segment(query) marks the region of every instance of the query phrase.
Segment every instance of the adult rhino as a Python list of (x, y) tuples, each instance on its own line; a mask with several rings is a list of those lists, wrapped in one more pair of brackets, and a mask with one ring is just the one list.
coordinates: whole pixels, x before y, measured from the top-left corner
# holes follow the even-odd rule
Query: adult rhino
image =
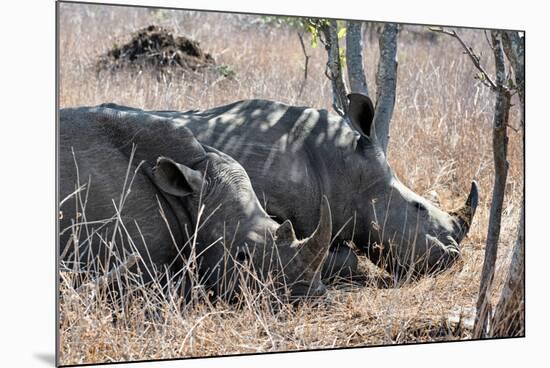
[(353, 273), (357, 263), (356, 257), (344, 244), (351, 241), (374, 262), (398, 276), (410, 271), (419, 274), (444, 269), (459, 257), (459, 244), (468, 231), (478, 203), (478, 186), (474, 181), (465, 205), (454, 212), (445, 212), (401, 183), (392, 170), (376, 137), (373, 121), (374, 109), (369, 97), (354, 93), (349, 95), (349, 115), (345, 119), (314, 108), (292, 106), (265, 100), (246, 100), (204, 111), (176, 112), (172, 111), (156, 112), (161, 115), (170, 116), (193, 131), (200, 140), (232, 156), (246, 169), (258, 197), (264, 202), (267, 212), (280, 220), (291, 219), (298, 235), (304, 236), (315, 228), (318, 217), (317, 211), (321, 196), (327, 195), (332, 208), (335, 241), (324, 268), (324, 277), (332, 276), (334, 267)]
[[(261, 206), (244, 169), (228, 155), (198, 142), (191, 131), (169, 119), (149, 114), (140, 110), (112, 106), (61, 109), (60, 114), (59, 168), (60, 228), (60, 253), (64, 259), (85, 262), (95, 258), (104, 267), (113, 259), (127, 252), (139, 252), (142, 261), (138, 265), (146, 281), (152, 278), (155, 270), (163, 274), (167, 267), (173, 274), (190, 265), (189, 258), (195, 254), (197, 273), (202, 284), (220, 295), (234, 295), (237, 265), (246, 263), (253, 267), (261, 280), (271, 280), (292, 299), (308, 296), (319, 296), (326, 291), (320, 279), (320, 269), (328, 251), (332, 229), (330, 210), (326, 200), (318, 202), (321, 210), (315, 214), (319, 221), (307, 238), (298, 241), (290, 220), (279, 224), (269, 217)], [(114, 251), (108, 251), (106, 244), (115, 243)]]

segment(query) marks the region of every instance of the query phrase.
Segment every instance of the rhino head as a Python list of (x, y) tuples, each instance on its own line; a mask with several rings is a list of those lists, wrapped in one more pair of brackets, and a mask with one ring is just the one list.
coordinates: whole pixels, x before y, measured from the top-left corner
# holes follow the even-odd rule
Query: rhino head
[(359, 135), (353, 154), (346, 161), (350, 171), (360, 173), (354, 186), (357, 190), (351, 195), (356, 197), (355, 202), (364, 204), (358, 211), (358, 217), (363, 223), (363, 231), (359, 231), (357, 245), (376, 263), (394, 274), (402, 274), (411, 270), (417, 273), (426, 273), (444, 269), (458, 259), (461, 251), (459, 245), (469, 230), (478, 202), (478, 186), (476, 182), (472, 182), (469, 195), (463, 207), (454, 211), (446, 212), (405, 186), (396, 176), (390, 166), (376, 136), (376, 128), (373, 122), (374, 112), (373, 104), (367, 96), (354, 93), (348, 96), (350, 103), (348, 118), (350, 124)]
[[(258, 280), (264, 282), (268, 280), (273, 281), (279, 291), (285, 291), (291, 299), (324, 295), (326, 289), (320, 278), (320, 270), (328, 252), (332, 231), (332, 224), (328, 200), (324, 198), (320, 211), (320, 219), (317, 227), (311, 236), (301, 240), (296, 237), (292, 224), (289, 220), (280, 224), (273, 220), (264, 210), (254, 192), (249, 177), (241, 165), (228, 155), (210, 147), (201, 145), (196, 142), (193, 146), (195, 150), (192, 161), (183, 164), (166, 157), (159, 158), (153, 171), (153, 180), (160, 190), (176, 198), (183, 203), (193, 224), (200, 224), (196, 252), (200, 265), (200, 271), (204, 284), (214, 288), (220, 294), (232, 297), (238, 292), (239, 274), (244, 269), (237, 266), (247, 265), (259, 276)], [(202, 218), (198, 215), (203, 205)]]

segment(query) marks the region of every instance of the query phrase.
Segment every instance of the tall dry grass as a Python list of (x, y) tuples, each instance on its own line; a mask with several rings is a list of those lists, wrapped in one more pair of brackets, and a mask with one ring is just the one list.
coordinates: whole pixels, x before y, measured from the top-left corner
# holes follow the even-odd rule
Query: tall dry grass
[[(372, 281), (362, 288), (331, 288), (332, 303), (323, 305), (304, 304), (296, 308), (281, 308), (277, 313), (249, 302), (239, 305), (196, 303), (191, 307), (177, 310), (159, 302), (155, 305), (162, 318), (154, 319), (147, 315), (140, 298), (134, 299), (123, 314), (112, 310), (110, 304), (86, 294), (75, 294), (71, 273), (64, 273), (60, 286), (61, 291), (60, 358), (62, 364), (234, 354), (242, 353), (464, 339), (470, 338), (468, 323), (454, 324), (461, 310), (468, 314), (475, 305), (484, 253), (493, 178), (491, 132), (494, 99), (492, 93), (473, 78), (477, 72), (457, 43), (440, 37), (436, 43), (415, 36), (408, 27), (401, 33), (398, 48), (399, 62), (396, 105), (391, 127), (389, 161), (400, 179), (415, 191), (436, 201), (445, 209), (454, 208), (464, 201), (471, 179), (476, 179), (481, 187), (480, 205), (469, 234), (462, 244), (462, 260), (448, 271), (394, 288), (379, 288), (380, 271), (363, 258), (360, 262)], [(303, 76), (303, 54), (296, 32), (283, 27), (267, 27), (255, 16), (163, 10), (155, 12), (147, 9), (60, 4), (59, 95), (61, 107), (114, 102), (147, 109), (202, 109), (242, 99), (267, 98), (293, 104), (330, 109), (332, 96), (329, 82), (324, 74), (326, 56), (322, 47), (306, 49), (311, 58), (305, 92), (297, 98)], [(123, 73), (98, 75), (94, 68), (97, 57), (113, 46), (127, 41), (134, 30), (151, 24), (163, 25), (199, 41), (206, 52), (212, 53), (218, 64), (225, 64), (235, 72), (235, 78), (229, 79), (214, 73), (190, 73), (164, 81), (149, 73), (134, 75)], [(509, 155), (510, 165), (492, 301), (497, 299), (509, 264), (519, 213), (523, 182), (523, 149), (520, 135), (510, 130)], [(490, 48), (482, 31), (462, 30), (463, 37), (482, 57), (481, 63), (492, 73), (493, 66)], [(378, 53), (376, 41), (365, 44), (365, 63), (371, 96), (375, 94), (374, 76)], [(514, 107), (510, 120), (511, 126), (519, 125), (518, 112)], [(118, 318), (113, 325), (113, 312)]]

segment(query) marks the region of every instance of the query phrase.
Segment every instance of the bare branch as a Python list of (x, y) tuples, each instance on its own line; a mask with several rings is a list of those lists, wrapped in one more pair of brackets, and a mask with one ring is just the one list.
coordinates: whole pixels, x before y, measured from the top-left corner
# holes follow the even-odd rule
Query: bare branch
[(303, 34), (302, 32), (298, 32), (297, 34), (299, 38), (300, 43), (304, 56), (304, 78), (300, 87), (300, 89), (296, 99), (300, 98), (302, 94), (306, 84), (308, 76), (308, 65), (310, 56), (307, 54), (305, 46), (303, 39)]
[(507, 127), (513, 130), (514, 132), (519, 133), (520, 131), (520, 129), (510, 124), (507, 124)]
[[(486, 85), (488, 84), (493, 90), (497, 90), (497, 85), (481, 65), (480, 62), (480, 57), (476, 55), (471, 47), (467, 46), (460, 36), (453, 30), (448, 30), (444, 28), (440, 27), (428, 27), (431, 31), (445, 34), (450, 36), (458, 40), (461, 45), (476, 67), (480, 72), (483, 76), (483, 80), (479, 80)], [(483, 82), (486, 81), (486, 83)]]

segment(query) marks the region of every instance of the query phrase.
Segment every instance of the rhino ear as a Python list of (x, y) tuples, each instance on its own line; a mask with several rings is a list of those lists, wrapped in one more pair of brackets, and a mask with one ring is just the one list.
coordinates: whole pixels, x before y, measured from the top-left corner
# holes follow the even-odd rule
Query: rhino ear
[(275, 235), (277, 239), (287, 241), (293, 242), (296, 238), (295, 232), (293, 228), (293, 226), (290, 220), (285, 220), (276, 230)]
[(356, 130), (363, 136), (369, 137), (373, 136), (373, 125), (374, 109), (372, 101), (368, 96), (358, 93), (348, 93), (349, 104), (348, 117), (352, 127)]
[(200, 191), (203, 183), (203, 178), (201, 172), (190, 168), (184, 165), (180, 164), (169, 158), (165, 157), (159, 157), (153, 171), (153, 180), (158, 187), (163, 191), (172, 195), (182, 197)]

